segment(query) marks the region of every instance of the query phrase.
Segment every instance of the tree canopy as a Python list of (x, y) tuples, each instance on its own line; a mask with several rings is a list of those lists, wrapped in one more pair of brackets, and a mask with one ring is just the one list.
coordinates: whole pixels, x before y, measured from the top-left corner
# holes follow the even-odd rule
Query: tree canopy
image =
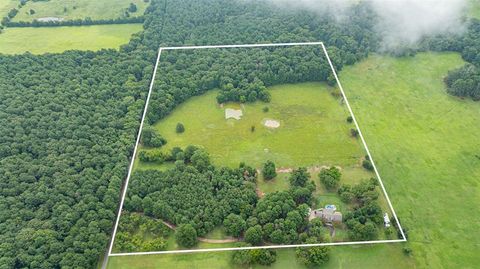
[[(121, 187), (126, 175), (159, 46), (262, 43), (270, 42), (323, 41), (337, 70), (365, 57), (378, 46), (378, 39), (373, 30), (374, 13), (367, 4), (359, 3), (348, 10), (348, 20), (340, 24), (329, 13), (322, 16), (310, 11), (285, 10), (272, 5), (268, 1), (190, 0), (168, 1), (156, 0), (151, 2), (143, 17), (108, 21), (103, 23), (143, 22), (144, 31), (133, 35), (131, 41), (118, 51), (106, 50), (95, 52), (70, 51), (59, 54), (0, 56), (0, 209), (0, 259), (7, 267), (30, 268), (94, 268), (107, 245), (118, 204)], [(140, 171), (132, 176), (125, 208), (130, 211), (164, 219), (178, 225), (191, 225), (200, 236), (222, 223), (229, 214), (236, 214), (246, 221), (247, 230), (261, 222), (274, 237), (261, 239), (289, 242), (297, 240), (296, 230), (305, 225), (303, 218), (308, 195), (303, 191), (274, 194), (262, 204), (272, 203), (281, 197), (287, 208), (273, 211), (278, 219), (270, 217), (270, 209), (262, 205), (254, 209), (257, 199), (252, 183), (256, 176), (255, 170), (246, 166), (234, 169), (212, 167), (205, 153), (197, 153), (193, 147), (165, 157), (179, 160), (173, 171)], [(250, 102), (257, 100), (268, 102), (269, 94), (265, 87), (278, 83), (308, 81), (333, 81), (320, 47), (311, 48), (245, 49), (163, 53), (148, 115), (148, 122), (153, 123), (167, 115), (179, 104), (214, 87), (220, 87), (219, 102), (231, 101)], [(143, 131), (142, 144), (153, 148), (163, 146), (166, 141), (152, 133), (148, 136), (148, 128)], [(73, 25), (95, 23), (89, 20), (63, 22)], [(17, 11), (12, 10), (2, 24), (9, 23)], [(56, 26), (60, 24), (44, 25), (34, 21), (30, 26)], [(157, 160), (158, 156), (144, 154), (143, 158)], [(196, 182), (205, 188), (195, 187)], [(299, 186), (306, 185), (299, 180)]]

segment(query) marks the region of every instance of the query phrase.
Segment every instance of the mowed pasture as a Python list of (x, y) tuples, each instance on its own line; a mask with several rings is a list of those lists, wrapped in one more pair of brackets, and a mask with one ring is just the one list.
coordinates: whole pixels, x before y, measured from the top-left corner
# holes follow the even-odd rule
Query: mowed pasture
[(12, 9), (17, 7), (18, 6), (20, 2), (17, 0), (1, 0), (0, 3), (0, 18), (7, 16), (8, 12)]
[[(385, 184), (393, 204), (403, 224), (408, 229), (409, 240), (407, 244), (387, 244), (374, 246), (332, 247), (330, 260), (323, 268), (475, 268), (479, 263), (477, 252), (480, 239), (478, 218), (480, 201), (479, 185), (480, 173), (480, 142), (477, 138), (480, 131), (480, 103), (461, 99), (447, 95), (442, 80), (448, 71), (464, 64), (459, 55), (454, 53), (421, 53), (414, 57), (394, 58), (383, 56), (372, 56), (360, 63), (345, 68), (339, 75)], [(159, 255), (128, 257), (112, 257), (108, 268), (236, 268), (231, 263), (231, 252), (179, 255)], [(279, 250), (277, 260), (270, 268), (306, 268), (294, 258), (294, 250)], [(403, 255), (402, 248), (407, 245), (414, 250), (411, 256)], [(251, 268), (265, 268), (260, 265)]]
[[(185, 147), (189, 145), (198, 145), (204, 147), (209, 153), (215, 165), (235, 167), (241, 162), (260, 168), (267, 159), (275, 162), (278, 168), (295, 168), (299, 166), (308, 166), (337, 165), (343, 167), (357, 165), (364, 154), (363, 147), (358, 139), (351, 137), (349, 130), (355, 126), (351, 123), (347, 123), (348, 112), (345, 105), (341, 103), (341, 99), (332, 95), (333, 89), (321, 83), (305, 83), (301, 84), (276, 86), (269, 89), (272, 96), (271, 103), (258, 102), (246, 104), (226, 104), (223, 108), (215, 102), (218, 91), (210, 91), (203, 95), (192, 98), (175, 109), (171, 114), (154, 125), (157, 132), (166, 138), (168, 142), (164, 147), (164, 151), (176, 146)], [(240, 120), (232, 119), (226, 119), (224, 110), (229, 107), (242, 109), (243, 115)], [(280, 122), (280, 126), (276, 128), (269, 128), (263, 125), (266, 119), (272, 119)], [(185, 127), (185, 133), (176, 134), (175, 127), (180, 121)], [(137, 163), (137, 167), (142, 168), (143, 163)], [(264, 112), (264, 107), (268, 107), (268, 112)]]
[[(137, 7), (137, 12), (130, 13), (130, 17), (142, 16), (149, 3), (142, 0), (110, 0), (106, 1), (90, 0), (51, 0), (49, 1), (28, 1), (25, 6), (21, 8), (19, 12), (12, 21), (32, 21), (35, 19), (50, 17), (61, 18), (64, 20), (83, 19), (88, 17), (94, 20), (97, 19), (114, 19), (124, 17), (130, 3), (134, 3)], [(34, 10), (34, 14), (30, 14), (30, 10)]]
[(449, 96), (442, 81), (447, 72), (464, 64), (459, 54), (451, 53), (421, 53), (414, 57), (400, 59), (380, 56), (372, 56), (367, 60), (353, 66), (346, 67), (341, 74), (342, 82), (376, 162), (391, 199), (403, 224), (409, 231), (409, 245), (413, 250), (413, 256), (418, 268), (476, 268), (480, 261), (478, 254), (480, 243), (480, 187), (480, 140), (477, 136), (480, 132), (480, 103)]
[(117, 49), (123, 44), (128, 43), (132, 34), (142, 30), (142, 24), (123, 24), (119, 25), (101, 25), (85, 26), (63, 27), (22, 28), (7, 28), (4, 33), (0, 34), (0, 53), (7, 54), (20, 54), (28, 51), (34, 54), (40, 54), (49, 52), (52, 53), (62, 52), (68, 50), (91, 50), (95, 51), (104, 48), (110, 48)]

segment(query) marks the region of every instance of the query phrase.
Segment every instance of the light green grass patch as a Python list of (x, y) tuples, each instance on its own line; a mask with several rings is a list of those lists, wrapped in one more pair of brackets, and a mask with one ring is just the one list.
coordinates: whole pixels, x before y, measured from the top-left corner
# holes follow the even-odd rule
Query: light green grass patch
[(264, 179), (260, 174), (259, 176), (256, 183), (259, 190), (265, 194), (272, 193), (278, 191), (282, 191), (287, 190), (290, 188), (290, 184), (289, 179), (290, 173), (278, 173), (276, 178), (275, 178), (271, 180), (264, 180)]
[[(348, 134), (353, 125), (346, 122), (348, 114), (345, 106), (340, 103), (340, 100), (330, 95), (331, 89), (323, 83), (305, 83), (301, 84), (275, 86), (270, 88), (272, 99), (270, 103), (259, 102), (242, 105), (243, 115), (241, 120), (230, 119), (225, 120), (224, 108), (220, 107), (216, 102), (217, 91), (210, 91), (201, 96), (194, 97), (185, 103), (177, 107), (170, 115), (156, 123), (154, 127), (168, 142), (164, 149), (168, 150), (175, 146), (185, 147), (190, 144), (203, 146), (209, 153), (215, 165), (236, 167), (241, 161), (258, 168), (267, 160), (273, 160), (278, 167), (292, 167), (320, 165), (338, 165), (343, 166), (355, 164), (364, 154), (363, 148), (357, 139), (353, 138)], [(281, 122), (280, 128), (273, 129), (265, 127), (262, 123), (266, 118), (275, 119)], [(185, 125), (185, 132), (181, 134), (175, 133), (175, 127), (179, 121)], [(265, 106), (269, 106), (269, 112), (262, 112)], [(255, 126), (255, 132), (251, 131), (251, 126)]]
[(103, 25), (83, 26), (61, 27), (29, 28), (7, 28), (4, 33), (0, 34), (0, 53), (9, 54), (20, 54), (28, 51), (34, 54), (51, 53), (57, 53), (69, 50), (91, 50), (95, 51), (104, 48), (111, 48), (118, 49), (120, 45), (128, 43), (132, 34), (142, 30), (142, 24), (123, 24), (119, 25)]
[(223, 239), (230, 238), (230, 237), (226, 235), (225, 230), (223, 227), (216, 227), (215, 229), (208, 233), (205, 237), (205, 238), (212, 239)]
[[(110, 269), (154, 269), (168, 269), (172, 268), (183, 269), (224, 269), (228, 268), (237, 269), (246, 268), (233, 265), (231, 261), (232, 252), (229, 251), (225, 252), (213, 252), (189, 254), (173, 254), (151, 255), (116, 257), (110, 257), (108, 267)], [(407, 257), (402, 254), (400, 248), (394, 245), (377, 245), (375, 246), (346, 246), (332, 247), (330, 260), (319, 268), (325, 269), (342, 268), (356, 268), (360, 269), (383, 268), (396, 269), (415, 268), (412, 259)], [(305, 269), (309, 268), (299, 262), (296, 257), (294, 249), (283, 249), (277, 251), (277, 261), (270, 266), (265, 266), (255, 265), (248, 268), (261, 269)]]
[(0, 0), (0, 18), (6, 17), (9, 11), (15, 7), (16, 9), (20, 2), (17, 0)]
[[(28, 1), (26, 5), (20, 9), (19, 13), (15, 17), (12, 21), (32, 21), (39, 18), (52, 17), (61, 18), (65, 20), (82, 19), (89, 17), (94, 20), (97, 19), (115, 19), (124, 17), (124, 13), (129, 8), (130, 3), (134, 3), (137, 7), (137, 11), (130, 14), (130, 17), (142, 16), (148, 4), (141, 0), (88, 0), (51, 0), (47, 1)], [(35, 11), (34, 15), (29, 13), (31, 9)]]
[(413, 255), (419, 268), (476, 268), (480, 261), (477, 254), (480, 242), (480, 223), (477, 218), (480, 214), (480, 140), (477, 136), (480, 132), (480, 103), (449, 96), (442, 81), (447, 72), (464, 64), (459, 54), (450, 53), (421, 53), (414, 57), (400, 58), (373, 56), (358, 64), (344, 68), (340, 75), (344, 87), (363, 132), (396, 211), (405, 227), (409, 229), (409, 244), (413, 249)]

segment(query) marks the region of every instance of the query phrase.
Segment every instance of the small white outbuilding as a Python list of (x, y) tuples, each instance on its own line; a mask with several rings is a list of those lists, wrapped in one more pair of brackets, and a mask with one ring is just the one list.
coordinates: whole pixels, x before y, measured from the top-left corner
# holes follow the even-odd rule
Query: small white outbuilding
[(390, 224), (390, 220), (388, 214), (389, 213), (384, 213), (384, 224), (386, 228), (390, 227), (391, 226)]

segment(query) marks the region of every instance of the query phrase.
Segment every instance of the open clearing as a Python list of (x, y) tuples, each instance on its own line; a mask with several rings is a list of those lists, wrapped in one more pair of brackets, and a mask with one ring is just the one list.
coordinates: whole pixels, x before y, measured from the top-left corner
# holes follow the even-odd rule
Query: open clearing
[[(480, 174), (480, 160), (475, 155), (480, 147), (477, 136), (480, 131), (478, 121), (480, 114), (479, 104), (471, 101), (461, 100), (447, 95), (441, 79), (448, 71), (463, 64), (459, 55), (452, 53), (423, 53), (414, 57), (397, 59), (389, 57), (373, 56), (358, 64), (344, 68), (340, 75), (350, 100), (386, 185), (403, 223), (409, 230), (409, 244), (413, 249), (413, 259), (402, 254), (402, 245), (386, 245), (332, 248), (331, 260), (322, 268), (465, 268), (475, 263), (477, 249), (480, 242), (479, 223), (471, 219), (479, 216), (480, 194), (478, 190)], [(231, 253), (226, 252), (179, 255), (159, 255), (132, 257), (111, 257), (109, 268), (230, 268)], [(295, 261), (294, 250), (279, 250), (277, 261), (270, 268), (306, 268)], [(264, 268), (259, 265), (252, 268)]]
[[(358, 164), (361, 157), (365, 155), (363, 148), (358, 140), (350, 136), (350, 129), (355, 126), (346, 122), (348, 112), (340, 99), (332, 96), (333, 89), (322, 83), (304, 83), (298, 84), (273, 86), (269, 88), (272, 98), (270, 103), (257, 102), (243, 105), (243, 115), (240, 120), (231, 119), (225, 120), (224, 109), (215, 102), (218, 91), (210, 91), (201, 96), (194, 97), (178, 107), (168, 116), (154, 125), (156, 131), (167, 139), (168, 143), (164, 148), (169, 149), (176, 146), (184, 147), (188, 145), (201, 145), (208, 151), (214, 163), (221, 166), (237, 167), (240, 162), (246, 162), (250, 165), (259, 167), (267, 160), (273, 160), (278, 167), (290, 167), (324, 165), (339, 165), (343, 167)], [(269, 128), (263, 125), (267, 119), (274, 119), (280, 122), (280, 126), (276, 128)], [(175, 133), (175, 126), (179, 121), (185, 125), (185, 132), (181, 134)], [(263, 107), (269, 107), (268, 113), (263, 111)], [(142, 169), (143, 163), (139, 163), (138, 168)], [(250, 130), (255, 125), (255, 132)]]
[[(28, 1), (26, 5), (22, 8), (13, 20), (14, 21), (32, 21), (36, 19), (48, 17), (62, 18), (63, 20), (84, 19), (88, 17), (94, 20), (97, 19), (114, 19), (124, 17), (125, 12), (131, 3), (134, 3), (137, 7), (137, 12), (131, 13), (131, 17), (142, 16), (149, 3), (146, 3), (142, 0), (110, 0), (106, 1), (90, 0), (51, 0), (49, 1)], [(30, 10), (34, 10), (35, 14), (29, 14)]]
[(463, 100), (447, 95), (442, 79), (448, 71), (464, 64), (458, 54), (450, 53), (423, 53), (411, 58), (396, 59), (388, 57), (372, 56), (368, 60), (344, 69), (341, 78), (363, 131), (393, 202), (404, 226), (409, 229), (409, 241), (418, 264), (422, 268), (467, 268), (478, 260), (477, 252), (480, 245), (480, 222), (477, 218), (480, 214), (480, 157), (480, 141), (478, 137), (480, 130), (480, 103), (467, 100)]
[(48, 52), (52, 53), (75, 49), (82, 50), (99, 50), (103, 48), (111, 48), (118, 49), (120, 45), (128, 43), (132, 34), (142, 30), (142, 24), (123, 24), (119, 25), (101, 25), (83, 26), (61, 27), (21, 28), (7, 28), (4, 33), (0, 34), (0, 53), (9, 54), (19, 54), (28, 51), (34, 54), (40, 54)]

